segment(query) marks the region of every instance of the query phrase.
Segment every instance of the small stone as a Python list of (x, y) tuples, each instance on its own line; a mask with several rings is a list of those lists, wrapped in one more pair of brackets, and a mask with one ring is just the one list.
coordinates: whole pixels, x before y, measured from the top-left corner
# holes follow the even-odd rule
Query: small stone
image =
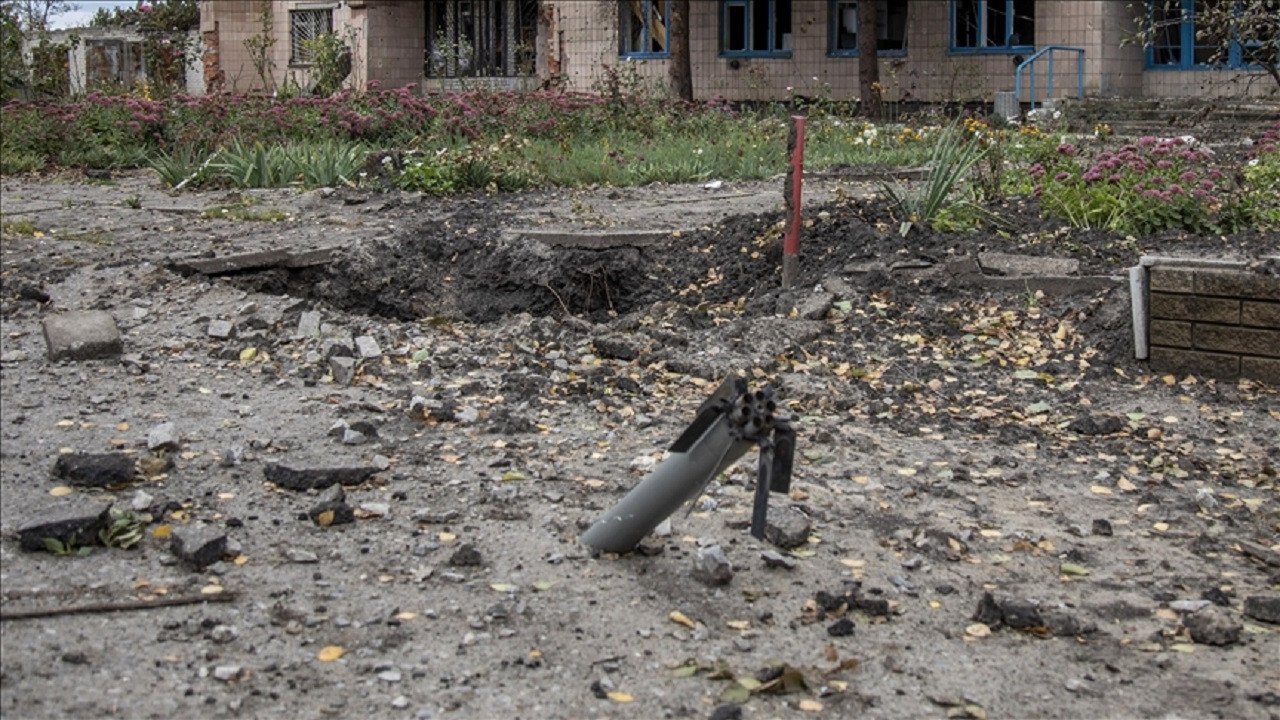
[(766, 567), (773, 568), (781, 568), (787, 570), (794, 570), (798, 565), (798, 561), (794, 558), (777, 552), (772, 550), (761, 552), (761, 558), (765, 563)]
[(89, 487), (103, 487), (129, 482), (135, 475), (135, 462), (131, 457), (120, 453), (71, 453), (57, 456), (51, 473), (71, 485)]
[(223, 624), (219, 624), (212, 628), (209, 633), (210, 638), (214, 643), (224, 644), (235, 640), (238, 636), (238, 630), (233, 626)]
[(165, 422), (152, 427), (147, 434), (147, 447), (151, 452), (162, 450), (171, 451), (179, 448), (179, 439), (174, 422)]
[(79, 665), (86, 665), (90, 663), (88, 657), (84, 652), (78, 651), (72, 651), (64, 653), (60, 657), (61, 661), (68, 664)]
[(1169, 603), (1169, 608), (1175, 611), (1183, 613), (1191, 613), (1196, 612), (1212, 604), (1209, 600), (1204, 600), (1183, 600), (1173, 601)]
[(1044, 625), (1037, 605), (1029, 600), (1017, 598), (1007, 598), (998, 602), (1002, 613), (1004, 623), (1014, 629), (1027, 629)]
[(391, 459), (381, 454), (375, 454), (371, 459), (371, 464), (380, 471), (389, 469), (391, 466)]
[(377, 677), (381, 680), (388, 683), (397, 683), (401, 681), (402, 675), (400, 671), (396, 670), (387, 670), (378, 673)]
[(130, 502), (130, 508), (136, 512), (143, 512), (150, 508), (154, 502), (154, 497), (143, 490), (138, 490)]
[(1099, 518), (1092, 521), (1091, 530), (1094, 535), (1105, 536), (1113, 536), (1113, 530), (1112, 525), (1108, 519)]
[(374, 338), (370, 336), (358, 336), (354, 340), (356, 352), (361, 359), (371, 359), (380, 357), (382, 353), (380, 346)]
[(170, 550), (175, 556), (191, 565), (198, 570), (202, 570), (220, 560), (227, 552), (227, 535), (212, 528), (187, 526), (173, 529), (170, 541)]
[(225, 682), (230, 682), (239, 678), (243, 670), (241, 666), (237, 665), (224, 665), (215, 667), (212, 674), (215, 679)]
[(350, 427), (348, 423), (345, 420), (339, 419), (329, 428), (327, 434), (331, 437), (341, 438)]
[(341, 443), (345, 445), (361, 445), (367, 443), (369, 439), (367, 435), (359, 431), (349, 428), (343, 431), (341, 439)]
[(465, 543), (458, 548), (450, 557), (448, 561), (449, 565), (458, 567), (473, 566), (478, 566), (482, 564), (482, 557), (480, 551), (473, 545), (469, 543)]
[(320, 334), (321, 314), (315, 311), (307, 311), (301, 313), (294, 337), (299, 339), (316, 337)]
[(830, 625), (827, 629), (827, 634), (832, 637), (845, 637), (850, 636), (854, 633), (855, 625), (853, 621), (849, 618), (841, 618)]
[(660, 538), (667, 538), (671, 536), (673, 532), (672, 525), (670, 518), (666, 518), (653, 529), (652, 536)]
[(408, 707), (410, 703), (409, 699), (403, 695), (399, 695), (390, 702), (391, 706), (396, 709), (404, 709)]
[(915, 570), (921, 567), (925, 561), (922, 555), (917, 554), (901, 562), (902, 567), (908, 570)]
[(972, 619), (991, 627), (995, 627), (1001, 623), (1003, 619), (1003, 613), (1000, 606), (990, 592), (984, 592), (974, 613)]
[(356, 362), (353, 358), (347, 357), (336, 356), (329, 359), (329, 368), (332, 375), (334, 383), (342, 385), (347, 385), (351, 383), (354, 378), (356, 369)]
[(238, 447), (232, 447), (222, 451), (219, 461), (220, 466), (226, 468), (231, 468), (239, 465), (242, 461), (244, 453), (243, 449)]
[(729, 703), (725, 703), (715, 707), (709, 717), (709, 720), (742, 720), (742, 709), (740, 705)]
[(472, 407), (464, 407), (456, 412), (455, 419), (458, 423), (466, 425), (475, 423), (479, 417), (479, 411)]
[(1243, 611), (1246, 616), (1264, 622), (1280, 624), (1280, 595), (1253, 595), (1244, 597), (1243, 606)]
[(424, 418), (428, 408), (428, 400), (424, 396), (418, 395), (414, 395), (410, 401), (408, 409), (408, 414), (413, 417), (418, 418)]
[(1087, 415), (1071, 421), (1067, 427), (1068, 431), (1082, 435), (1093, 436), (1114, 434), (1124, 429), (1125, 423), (1120, 417), (1112, 415)]
[(225, 340), (232, 336), (234, 329), (234, 325), (230, 321), (222, 320), (213, 320), (209, 322), (206, 332), (208, 336), (215, 339)]
[(318, 525), (339, 525), (353, 523), (355, 519), (354, 511), (346, 502), (346, 496), (341, 486), (335, 486), (331, 492), (322, 501), (311, 508), (308, 512), (308, 517)]
[(285, 557), (291, 562), (301, 564), (313, 564), (319, 561), (318, 556), (313, 552), (295, 548), (289, 548), (284, 551)]
[(810, 519), (800, 511), (790, 507), (777, 508), (770, 508), (765, 533), (766, 539), (773, 544), (784, 549), (790, 549), (798, 547), (807, 543), (811, 528)]
[(122, 343), (119, 329), (111, 315), (103, 311), (83, 311), (48, 316), (43, 320), (42, 327), (49, 360), (87, 360), (108, 358), (120, 355), (122, 351)]
[(1215, 606), (1211, 605), (1201, 610), (1183, 617), (1183, 624), (1188, 629), (1192, 639), (1196, 643), (1219, 646), (1231, 645), (1239, 641), (1244, 626), (1232, 618), (1227, 612)]
[(359, 505), (359, 510), (371, 516), (378, 517), (384, 517), (390, 514), (390, 504), (383, 502), (367, 502)]
[(694, 556), (692, 574), (695, 579), (710, 586), (719, 586), (728, 584), (734, 576), (734, 570), (729, 560), (719, 545), (711, 545), (711, 546), (698, 548)]
[(1074, 616), (1060, 609), (1045, 609), (1041, 613), (1043, 623), (1054, 636), (1067, 637), (1091, 634), (1097, 631), (1097, 626), (1089, 622), (1082, 622)]

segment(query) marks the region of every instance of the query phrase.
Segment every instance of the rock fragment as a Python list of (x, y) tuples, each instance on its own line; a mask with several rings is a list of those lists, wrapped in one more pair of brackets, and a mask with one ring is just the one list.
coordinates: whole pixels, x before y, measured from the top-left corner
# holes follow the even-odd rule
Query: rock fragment
[(152, 427), (147, 433), (147, 446), (149, 450), (154, 451), (166, 450), (171, 451), (179, 448), (180, 443), (174, 422), (165, 422)]
[(208, 325), (206, 331), (207, 335), (212, 338), (222, 340), (230, 339), (234, 331), (234, 325), (230, 321), (224, 320), (211, 320)]
[(175, 556), (191, 565), (197, 570), (201, 570), (221, 560), (228, 550), (228, 539), (225, 533), (206, 527), (186, 527), (173, 529), (171, 537), (170, 550)]
[(352, 486), (359, 485), (366, 481), (378, 471), (377, 467), (364, 466), (317, 468), (297, 468), (277, 463), (268, 463), (263, 469), (265, 479), (287, 489), (298, 491), (327, 488), (336, 485)]
[(720, 586), (728, 584), (735, 575), (733, 567), (720, 545), (712, 545), (698, 548), (693, 558), (692, 576), (698, 581), (710, 586)]
[(72, 485), (87, 487), (105, 487), (130, 481), (135, 476), (135, 464), (132, 458), (122, 453), (77, 453), (58, 455), (52, 469), (52, 475)]
[(301, 313), (298, 324), (294, 334), (295, 339), (309, 338), (318, 336), (320, 332), (321, 318), (321, 313), (314, 311), (308, 311)]
[(98, 532), (107, 526), (110, 505), (103, 507), (97, 505), (89, 507), (70, 507), (60, 506), (43, 513), (37, 513), (37, 519), (17, 530), (18, 539), (21, 548), (29, 551), (38, 551), (47, 550), (45, 539), (54, 539), (66, 545), (81, 547), (98, 544)]
[(308, 511), (308, 516), (316, 525), (327, 526), (347, 524), (355, 521), (354, 511), (346, 502), (346, 495), (341, 486), (336, 486), (317, 504)]
[(1114, 434), (1124, 429), (1125, 423), (1119, 416), (1098, 414), (1099, 415), (1087, 415), (1077, 418), (1069, 423), (1067, 429), (1071, 432), (1081, 435), (1094, 436)]
[(482, 556), (478, 549), (469, 542), (460, 546), (451, 556), (448, 561), (449, 565), (458, 567), (477, 566), (482, 565)]
[(766, 540), (775, 545), (784, 549), (790, 549), (798, 547), (807, 543), (811, 528), (811, 522), (807, 516), (794, 508), (785, 507), (777, 509), (770, 508), (765, 533)]
[(118, 327), (110, 314), (103, 311), (82, 311), (65, 313), (46, 317), (42, 324), (49, 359), (54, 361), (63, 360), (87, 360), (109, 358), (120, 355), (122, 351), (122, 341)]
[(775, 551), (769, 550), (761, 553), (761, 558), (767, 567), (772, 568), (781, 568), (787, 570), (793, 570), (798, 566), (798, 562), (793, 558)]
[(359, 336), (354, 339), (355, 349), (358, 356), (362, 359), (373, 359), (382, 356), (382, 351), (375, 338), (368, 336)]
[(347, 385), (351, 383), (354, 378), (356, 369), (356, 363), (355, 359), (349, 357), (336, 356), (329, 358), (329, 368), (333, 378), (334, 383), (342, 385)]
[(1280, 624), (1280, 595), (1254, 595), (1245, 597), (1243, 604), (1243, 611), (1245, 615), (1251, 618), (1265, 622)]
[(1225, 611), (1215, 606), (1209, 606), (1197, 612), (1186, 615), (1183, 619), (1183, 624), (1188, 630), (1194, 642), (1207, 645), (1224, 646), (1233, 644), (1239, 641), (1244, 626)]

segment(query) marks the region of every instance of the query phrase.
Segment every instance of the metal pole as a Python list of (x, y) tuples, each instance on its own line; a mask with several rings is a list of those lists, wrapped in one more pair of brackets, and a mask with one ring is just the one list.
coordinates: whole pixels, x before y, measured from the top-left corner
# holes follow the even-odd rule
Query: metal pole
[(1053, 49), (1051, 49), (1048, 55), (1048, 72), (1047, 91), (1046, 100), (1053, 100), (1054, 76), (1054, 58), (1055, 54)]
[(794, 284), (798, 271), (798, 257), (800, 241), (803, 165), (806, 117), (796, 115), (791, 117), (791, 123), (788, 144), (790, 164), (784, 188), (787, 216), (787, 225), (784, 239), (782, 273), (782, 288), (790, 288)]

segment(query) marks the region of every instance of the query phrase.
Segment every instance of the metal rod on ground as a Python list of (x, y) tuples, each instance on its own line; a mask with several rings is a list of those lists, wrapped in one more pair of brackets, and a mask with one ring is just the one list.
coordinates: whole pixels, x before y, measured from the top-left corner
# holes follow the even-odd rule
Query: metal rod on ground
[(782, 288), (790, 288), (794, 284), (798, 271), (798, 256), (800, 244), (803, 168), (806, 116), (792, 115), (788, 141), (789, 167), (784, 187), (784, 192), (786, 207), (786, 227), (783, 249), (782, 280)]

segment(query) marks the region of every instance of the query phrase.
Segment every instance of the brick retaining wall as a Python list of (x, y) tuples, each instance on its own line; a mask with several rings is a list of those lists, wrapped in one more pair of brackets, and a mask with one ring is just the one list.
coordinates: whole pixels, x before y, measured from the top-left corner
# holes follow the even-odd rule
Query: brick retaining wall
[(1153, 370), (1206, 375), (1227, 379), (1244, 377), (1280, 385), (1280, 276), (1258, 273), (1242, 269), (1157, 266), (1149, 267), (1149, 362)]

